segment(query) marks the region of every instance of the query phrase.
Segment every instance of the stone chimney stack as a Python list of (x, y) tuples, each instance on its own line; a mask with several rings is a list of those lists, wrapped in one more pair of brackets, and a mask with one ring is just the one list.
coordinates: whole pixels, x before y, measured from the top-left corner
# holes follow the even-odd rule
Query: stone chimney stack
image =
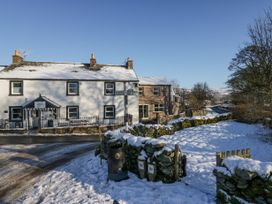
[(96, 60), (94, 54), (95, 53), (91, 53), (90, 66), (92, 67), (96, 65)]
[(20, 51), (19, 50), (15, 50), (15, 53), (12, 57), (12, 63), (14, 64), (18, 64), (23, 62), (24, 61), (22, 56), (21, 55)]
[(133, 69), (133, 60), (129, 58), (127, 60), (127, 69)]

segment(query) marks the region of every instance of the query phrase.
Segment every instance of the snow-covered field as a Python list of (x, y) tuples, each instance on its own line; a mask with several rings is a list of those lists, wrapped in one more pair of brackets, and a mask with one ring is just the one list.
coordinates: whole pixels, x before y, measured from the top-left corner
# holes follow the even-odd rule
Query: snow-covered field
[(139, 179), (133, 174), (129, 174), (130, 179), (116, 183), (111, 181), (107, 182), (107, 164), (104, 160), (100, 165), (100, 159), (94, 156), (94, 154), (86, 155), (76, 159), (64, 166), (58, 168), (41, 177), (39, 182), (33, 186), (23, 195), (19, 198), (18, 202), (29, 203), (112, 203), (114, 199), (121, 203), (154, 203), (158, 204), (171, 203), (191, 203), (195, 204), (202, 203), (215, 203), (215, 179), (212, 173), (215, 163), (215, 153), (218, 151), (246, 148), (251, 148), (252, 154), (252, 158), (264, 161), (272, 161), (272, 145), (262, 140), (262, 134), (268, 131), (257, 125), (249, 125), (231, 121), (214, 124), (190, 128), (177, 132), (175, 135), (162, 137), (163, 140), (170, 140), (181, 145), (183, 151), (187, 156), (187, 177), (183, 178), (181, 182), (177, 182), (172, 184), (163, 184), (160, 182), (154, 183)]

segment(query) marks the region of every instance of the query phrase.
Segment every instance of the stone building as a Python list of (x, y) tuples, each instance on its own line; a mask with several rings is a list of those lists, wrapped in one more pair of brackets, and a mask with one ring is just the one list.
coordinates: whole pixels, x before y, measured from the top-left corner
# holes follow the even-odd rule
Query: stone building
[(139, 77), (139, 120), (142, 122), (149, 122), (159, 120), (163, 120), (167, 117), (173, 113), (172, 106), (173, 97), (171, 85), (167, 80), (161, 78), (155, 77)]

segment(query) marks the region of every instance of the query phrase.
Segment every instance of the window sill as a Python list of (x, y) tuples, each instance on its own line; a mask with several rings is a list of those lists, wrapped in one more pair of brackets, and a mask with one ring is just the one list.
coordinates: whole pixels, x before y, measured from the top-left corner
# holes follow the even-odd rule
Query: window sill
[(9, 94), (9, 96), (23, 96), (23, 94)]

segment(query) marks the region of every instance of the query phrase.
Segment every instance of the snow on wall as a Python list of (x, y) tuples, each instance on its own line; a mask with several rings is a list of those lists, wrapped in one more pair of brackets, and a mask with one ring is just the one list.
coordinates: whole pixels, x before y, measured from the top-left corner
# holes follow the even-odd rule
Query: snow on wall
[[(66, 86), (67, 82), (63, 80), (24, 80), (24, 96), (9, 96), (9, 80), (0, 80), (0, 98), (5, 100), (0, 100), (0, 118), (8, 119), (8, 114), (3, 112), (6, 110), (9, 111), (9, 106), (21, 106), (24, 102), (33, 100), (39, 96), (39, 94), (43, 95), (62, 106), (60, 112), (62, 118), (66, 118), (66, 106), (72, 106), (74, 105), (79, 106), (79, 113), (80, 117), (86, 117), (95, 116), (99, 115), (100, 119), (104, 117), (104, 105), (115, 105), (116, 113), (116, 117), (124, 116), (124, 95), (108, 96), (104, 95), (104, 81), (79, 81), (79, 96), (66, 96)], [(138, 122), (138, 99), (137, 95), (128, 96), (128, 113), (133, 115), (133, 123)], [(124, 88), (124, 82), (116, 82), (116, 90), (121, 92)], [(132, 86), (133, 82), (127, 82)]]
[(236, 156), (232, 157), (230, 157), (223, 160), (223, 164), (230, 170), (232, 174), (234, 174), (236, 168), (249, 171), (251, 172), (255, 172), (260, 176), (264, 178), (266, 178), (270, 176), (272, 172), (272, 162), (262, 162), (258, 160), (248, 159), (246, 159)]

